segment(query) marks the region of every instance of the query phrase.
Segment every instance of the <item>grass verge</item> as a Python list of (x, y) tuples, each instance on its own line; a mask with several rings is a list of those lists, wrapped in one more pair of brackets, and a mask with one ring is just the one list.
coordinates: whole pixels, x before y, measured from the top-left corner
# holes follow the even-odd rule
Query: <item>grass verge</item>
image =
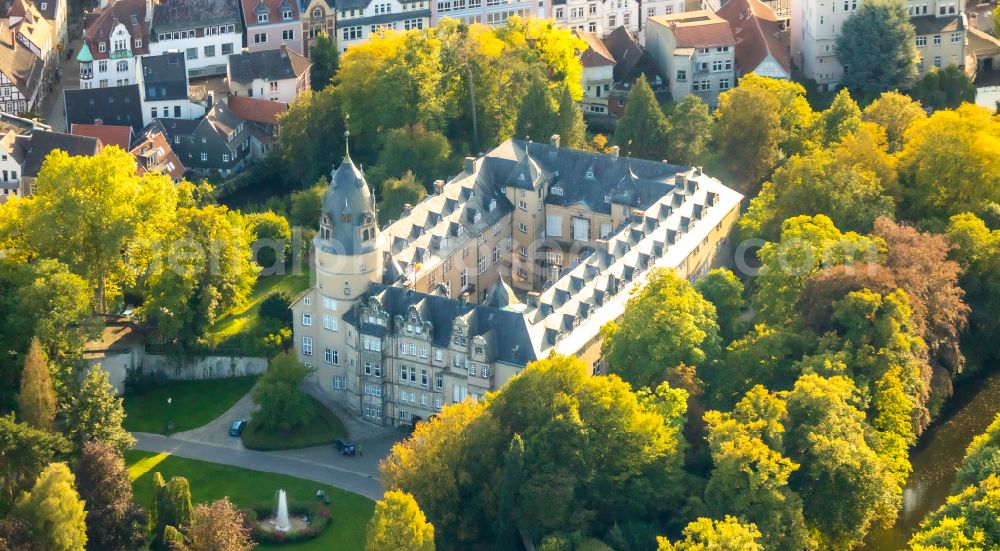
[[(168, 420), (172, 418), (174, 422), (174, 432), (178, 432), (198, 428), (219, 417), (248, 392), (256, 382), (257, 375), (231, 378), (189, 381), (171, 381), (148, 392), (136, 395), (126, 394), (124, 398), (124, 406), (127, 416), (123, 425), (127, 430), (135, 432), (165, 433)], [(171, 405), (167, 404), (167, 398), (171, 398)]]
[(291, 274), (262, 277), (258, 280), (247, 302), (242, 308), (231, 311), (219, 317), (205, 336), (206, 340), (213, 346), (226, 346), (227, 341), (247, 335), (263, 337), (263, 334), (257, 335), (263, 327), (259, 313), (260, 305), (267, 296), (273, 292), (288, 292), (293, 298), (309, 286), (309, 274), (296, 275)]
[(365, 497), (311, 481), (283, 475), (262, 472), (195, 460), (127, 449), (124, 455), (133, 481), (134, 501), (148, 508), (151, 498), (153, 472), (160, 472), (166, 480), (173, 476), (184, 476), (190, 483), (193, 503), (208, 502), (226, 496), (239, 507), (250, 507), (254, 502), (274, 500), (277, 489), (285, 489), (290, 499), (304, 501), (315, 500), (316, 489), (323, 489), (331, 498), (331, 522), (329, 527), (315, 539), (295, 544), (261, 545), (256, 549), (277, 549), (293, 551), (356, 551), (364, 548), (366, 526), (374, 511), (374, 502)]
[(345, 437), (347, 432), (341, 420), (331, 411), (318, 401), (310, 397), (318, 413), (312, 421), (306, 425), (289, 430), (279, 429), (267, 429), (261, 426), (256, 417), (250, 420), (243, 433), (242, 438), (244, 446), (250, 449), (268, 451), (294, 449), (322, 445), (330, 445), (333, 439)]

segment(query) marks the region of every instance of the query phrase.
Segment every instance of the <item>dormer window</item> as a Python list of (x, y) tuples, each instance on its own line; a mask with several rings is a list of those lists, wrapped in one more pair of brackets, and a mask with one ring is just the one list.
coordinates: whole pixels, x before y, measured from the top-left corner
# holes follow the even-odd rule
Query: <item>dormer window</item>
[(477, 210), (474, 214), (474, 218), (473, 219), (474, 223), (478, 223), (480, 221), (481, 217), (481, 213), (478, 211)]
[(594, 178), (594, 174), (593, 170), (589, 169), (588, 169), (585, 174), (585, 177), (589, 179), (593, 179)]
[(497, 203), (495, 199), (491, 199), (488, 208), (489, 211), (492, 212), (496, 209)]
[(267, 13), (258, 13), (257, 16), (257, 23), (267, 23), (269, 18)]
[(292, 11), (290, 10), (284, 10), (282, 13), (282, 18), (287, 21), (292, 19)]
[(99, 52), (104, 53), (107, 51), (107, 47), (106, 43), (102, 41), (103, 42), (100, 42), (98, 46)]
[(552, 193), (553, 195), (562, 196), (563, 194), (563, 188), (559, 186), (554, 186), (552, 189)]
[(611, 203), (611, 199), (612, 199), (611, 195), (605, 195), (604, 199), (605, 203)]

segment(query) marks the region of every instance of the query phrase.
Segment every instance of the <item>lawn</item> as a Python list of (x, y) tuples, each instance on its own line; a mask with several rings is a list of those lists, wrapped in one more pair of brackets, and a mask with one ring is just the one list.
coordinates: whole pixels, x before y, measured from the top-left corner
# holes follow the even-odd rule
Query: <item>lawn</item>
[[(136, 395), (126, 394), (124, 398), (124, 405), (127, 416), (123, 425), (127, 430), (135, 432), (165, 433), (168, 420), (172, 415), (175, 424), (174, 432), (178, 432), (198, 428), (219, 417), (248, 392), (257, 380), (257, 376), (247, 376), (221, 379), (186, 381), (171, 381), (148, 392)], [(171, 406), (167, 406), (167, 397), (171, 398)]]
[(313, 421), (303, 426), (288, 430), (283, 429), (273, 430), (266, 430), (258, 424), (256, 417), (251, 420), (245, 429), (242, 436), (243, 443), (247, 448), (259, 450), (282, 450), (293, 449), (330, 444), (334, 439), (346, 436), (347, 432), (341, 420), (331, 411), (318, 401), (310, 397), (316, 409), (317, 413)]
[(277, 549), (293, 551), (332, 551), (337, 550), (356, 551), (364, 548), (365, 530), (374, 509), (374, 502), (365, 497), (303, 479), (159, 454), (127, 450), (125, 456), (133, 482), (134, 500), (147, 509), (151, 498), (153, 472), (160, 472), (166, 480), (173, 476), (183, 476), (190, 482), (192, 499), (195, 503), (211, 501), (226, 496), (237, 506), (245, 507), (255, 502), (273, 500), (278, 489), (285, 489), (290, 499), (301, 500), (315, 500), (316, 489), (323, 489), (331, 498), (332, 523), (318, 538), (297, 544), (275, 545), (260, 545), (258, 549)]
[(257, 336), (260, 318), (258, 314), (260, 306), (264, 299), (273, 292), (288, 292), (293, 298), (309, 286), (309, 276), (307, 272), (299, 275), (290, 274), (262, 277), (257, 282), (247, 302), (243, 307), (220, 316), (206, 334), (206, 338), (210, 344), (217, 346), (225, 346), (225, 341), (247, 334)]

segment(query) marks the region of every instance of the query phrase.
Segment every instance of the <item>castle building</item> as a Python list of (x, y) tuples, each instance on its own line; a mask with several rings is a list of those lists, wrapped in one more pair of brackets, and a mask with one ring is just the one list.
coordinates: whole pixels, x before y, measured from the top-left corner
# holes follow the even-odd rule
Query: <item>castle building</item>
[(409, 424), (431, 416), (446, 404), (479, 398), (503, 385), (528, 363), (555, 353), (577, 355), (601, 374), (600, 327), (622, 315), (628, 299), (653, 268), (668, 268), (692, 280), (708, 271), (722, 257), (743, 196), (695, 168), (559, 147), (558, 135), (547, 144), (509, 140), (478, 159), (467, 158), (463, 171), (447, 182), (436, 181), (434, 193), (416, 205), (408, 205), (401, 219), (379, 229), (375, 201), (362, 173), (347, 156), (332, 174), (314, 244), (315, 282), (292, 303), (295, 350), (299, 359), (315, 368), (314, 381), (325, 391), (341, 398), (346, 407), (364, 420), (382, 425)]

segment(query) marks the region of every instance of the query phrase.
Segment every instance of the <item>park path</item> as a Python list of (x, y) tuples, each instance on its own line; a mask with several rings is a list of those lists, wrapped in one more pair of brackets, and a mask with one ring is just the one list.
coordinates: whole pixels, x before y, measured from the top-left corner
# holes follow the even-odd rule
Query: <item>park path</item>
[(137, 432), (135, 449), (155, 453), (167, 453), (175, 456), (255, 470), (292, 476), (325, 484), (368, 497), (374, 500), (382, 499), (383, 490), (377, 477), (366, 473), (288, 455), (284, 453), (264, 452), (228, 447), (219, 445), (188, 441), (156, 434)]

